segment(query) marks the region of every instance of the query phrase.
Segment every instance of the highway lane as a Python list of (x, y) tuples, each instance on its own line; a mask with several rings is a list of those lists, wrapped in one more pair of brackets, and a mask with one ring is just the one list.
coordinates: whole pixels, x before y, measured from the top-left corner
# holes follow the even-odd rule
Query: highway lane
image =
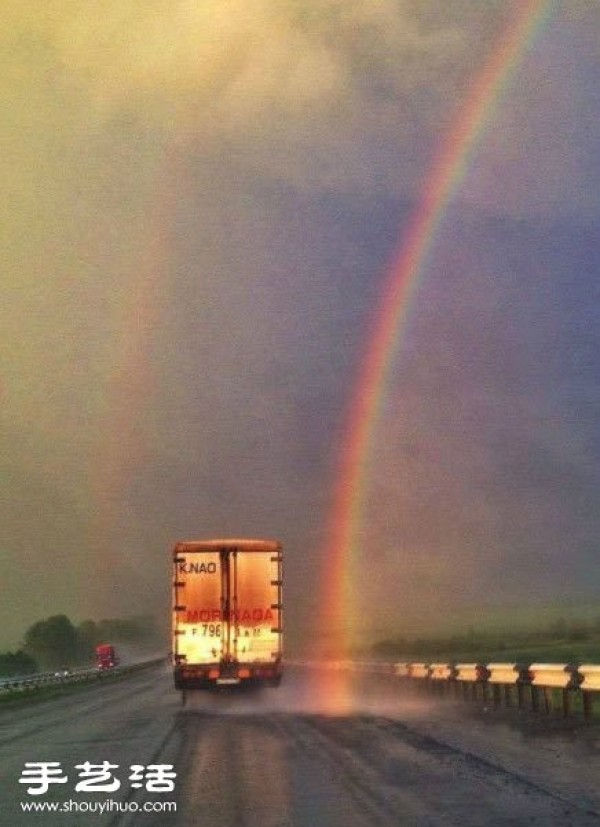
[[(600, 825), (600, 729), (534, 726), (517, 722), (516, 713), (489, 716), (470, 705), (408, 694), (385, 678), (355, 682), (350, 689), (338, 683), (339, 675), (317, 682), (314, 672), (289, 671), (281, 688), (254, 693), (195, 694), (183, 709), (166, 665), (113, 684), (96, 686), (51, 701), (0, 710), (0, 825), (139, 827), (210, 825), (221, 827), (389, 827), (400, 825)], [(69, 781), (51, 785), (46, 794), (33, 796), (18, 782), (25, 763), (56, 761)], [(74, 792), (80, 773), (73, 768), (86, 762), (113, 764), (111, 784), (118, 778), (120, 788), (110, 792)], [(177, 774), (173, 793), (132, 787), (130, 766), (172, 765)], [(63, 806), (70, 801), (89, 807), (112, 802), (113, 812), (22, 813), (20, 802), (48, 802)], [(174, 803), (177, 812), (119, 812), (114, 809)]]

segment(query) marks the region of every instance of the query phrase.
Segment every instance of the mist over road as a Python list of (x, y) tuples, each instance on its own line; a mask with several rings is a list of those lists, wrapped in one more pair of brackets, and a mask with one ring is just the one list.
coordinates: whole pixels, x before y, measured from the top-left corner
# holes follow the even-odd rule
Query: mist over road
[[(0, 825), (94, 825), (98, 827), (212, 825), (223, 827), (364, 827), (410, 825), (600, 824), (600, 733), (595, 727), (531, 725), (518, 720), (517, 713), (484, 713), (471, 705), (403, 694), (399, 686), (382, 677), (355, 683), (341, 708), (334, 684), (318, 685), (315, 673), (289, 669), (280, 689), (251, 693), (193, 694), (184, 708), (172, 687), (170, 670), (165, 664), (127, 679), (44, 702), (0, 709)], [(148, 802), (176, 802), (177, 812), (143, 813), (22, 813), (20, 802), (105, 802), (109, 799), (136, 807)], [(34, 796), (19, 781), (25, 762), (58, 761), (69, 782), (52, 785), (46, 794)], [(172, 764), (177, 774), (174, 792), (160, 792), (132, 787), (128, 779), (131, 765)], [(74, 792), (79, 777), (75, 765), (110, 762), (121, 787), (113, 792)]]

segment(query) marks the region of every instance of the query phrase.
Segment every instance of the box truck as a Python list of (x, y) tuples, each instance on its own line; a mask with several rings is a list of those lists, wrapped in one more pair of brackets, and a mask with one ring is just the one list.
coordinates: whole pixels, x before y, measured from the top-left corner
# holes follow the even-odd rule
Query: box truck
[(96, 664), (99, 669), (109, 669), (119, 665), (119, 659), (116, 653), (114, 646), (110, 644), (100, 644), (95, 648)]
[(175, 687), (183, 692), (183, 702), (187, 689), (203, 689), (217, 686), (247, 684), (277, 686), (281, 682), (283, 649), (282, 562), (282, 544), (276, 540), (250, 539), (210, 539), (178, 542), (173, 551), (173, 662)]

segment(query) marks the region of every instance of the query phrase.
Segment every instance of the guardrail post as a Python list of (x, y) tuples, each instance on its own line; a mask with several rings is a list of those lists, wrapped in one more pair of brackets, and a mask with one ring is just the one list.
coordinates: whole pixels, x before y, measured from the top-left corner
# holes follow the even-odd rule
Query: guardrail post
[(506, 707), (511, 707), (512, 705), (512, 700), (511, 687), (509, 684), (505, 684), (507, 685), (504, 685), (504, 693), (505, 703)]
[(548, 716), (551, 712), (553, 707), (552, 694), (552, 689), (548, 687), (543, 687), (544, 712)]
[(580, 664), (577, 669), (579, 681), (579, 686), (582, 692), (584, 715), (586, 721), (592, 720), (593, 715), (593, 710), (594, 692), (600, 691), (600, 665), (596, 664)]
[[(529, 665), (529, 673), (532, 686), (541, 692), (541, 697), (543, 704), (543, 711), (547, 716), (552, 713), (555, 700), (555, 691), (560, 689), (562, 693), (562, 701), (563, 715), (568, 716), (571, 705), (570, 698), (568, 693), (580, 685), (581, 675), (573, 664), (557, 664), (535, 663)], [(532, 692), (532, 698), (536, 697)]]
[(537, 687), (532, 684), (530, 688), (531, 692), (531, 709), (534, 711), (538, 711), (539, 707)]
[(498, 684), (493, 684), (492, 688), (493, 690), (493, 702), (495, 707), (499, 706), (500, 704), (500, 685)]

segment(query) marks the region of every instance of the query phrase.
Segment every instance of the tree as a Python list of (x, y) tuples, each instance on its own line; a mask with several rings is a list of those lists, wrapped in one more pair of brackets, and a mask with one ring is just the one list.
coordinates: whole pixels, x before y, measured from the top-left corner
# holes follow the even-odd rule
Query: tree
[(147, 644), (156, 639), (157, 634), (155, 620), (149, 616), (138, 616), (125, 619), (102, 619), (97, 624), (98, 631), (104, 640), (124, 642), (142, 645)]
[(102, 635), (96, 623), (92, 620), (86, 620), (79, 624), (76, 630), (78, 641), (78, 661), (83, 662), (92, 660), (95, 647), (98, 643), (102, 642)]
[(55, 615), (32, 625), (26, 632), (24, 649), (30, 655), (43, 667), (54, 667), (76, 663), (78, 656), (78, 638), (76, 629), (66, 615)]
[(36, 661), (22, 650), (14, 652), (0, 653), (0, 673), (3, 677), (18, 676), (34, 673), (38, 670)]

